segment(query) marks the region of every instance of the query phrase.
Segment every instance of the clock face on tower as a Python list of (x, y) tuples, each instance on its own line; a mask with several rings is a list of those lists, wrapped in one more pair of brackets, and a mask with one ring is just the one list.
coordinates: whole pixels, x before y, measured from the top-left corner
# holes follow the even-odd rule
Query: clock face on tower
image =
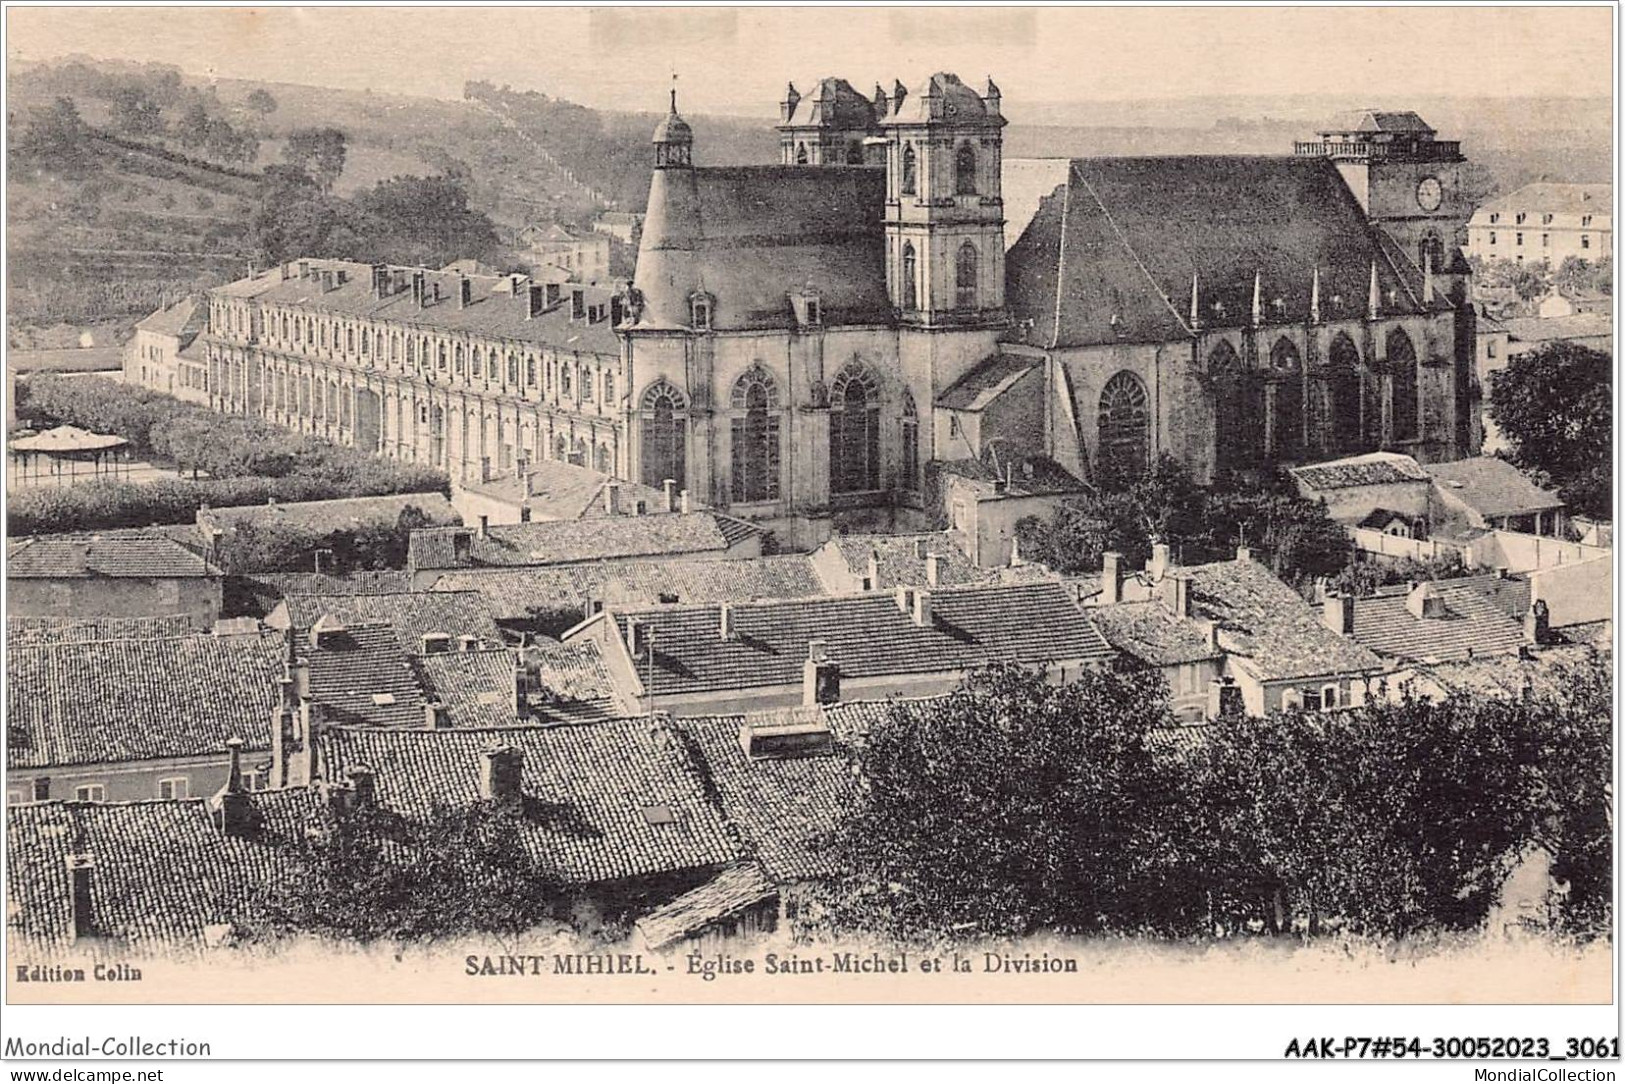
[(1438, 209), (1442, 201), (1442, 185), (1436, 177), (1429, 176), (1421, 180), (1416, 191), (1416, 199), (1418, 204), (1424, 211), (1432, 212)]

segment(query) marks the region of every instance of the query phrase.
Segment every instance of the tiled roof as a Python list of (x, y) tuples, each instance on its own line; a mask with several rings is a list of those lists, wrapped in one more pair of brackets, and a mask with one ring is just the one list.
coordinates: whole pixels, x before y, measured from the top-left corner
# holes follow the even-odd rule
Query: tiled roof
[(620, 514), (636, 515), (638, 503), (644, 504), (644, 513), (656, 513), (666, 510), (666, 498), (663, 491), (560, 460), (542, 460), (527, 470), (530, 492), (527, 497), (525, 480), (516, 473), (503, 474), (488, 481), (467, 483), (464, 487), (469, 492), (512, 503), (530, 510), (532, 521), (601, 518), (611, 514), (606, 509), (605, 486), (616, 485)]
[[(831, 755), (804, 755), (770, 759), (751, 759), (741, 743), (741, 728), (778, 722), (777, 718), (730, 715), (679, 719), (674, 724), (694, 743), (700, 763), (727, 817), (738, 829), (744, 846), (762, 865), (772, 882), (782, 884), (828, 876), (837, 870), (827, 847), (842, 816), (858, 799), (857, 781), (848, 758), (838, 752)], [(813, 708), (809, 716), (816, 720), (819, 711)]]
[(870, 589), (887, 591), (899, 585), (922, 586), (927, 584), (927, 562), (921, 551), (938, 554), (938, 586), (949, 586), (1042, 578), (1047, 574), (1041, 566), (1019, 566), (1015, 568), (982, 568), (969, 560), (948, 532), (926, 532), (906, 535), (866, 534), (836, 535), (827, 543), (837, 551), (852, 576), (860, 580), (869, 575), (871, 554), (875, 557), (879, 577)]
[[(326, 259), (308, 261), (314, 274), (307, 279), (291, 276), (284, 281), (278, 268), (214, 289), (217, 295), (254, 298), (264, 305), (284, 305), (388, 321), (426, 330), (438, 329), (607, 355), (619, 355), (618, 342), (609, 320), (572, 319), (568, 287), (561, 302), (527, 320), (528, 299), (523, 291), (513, 297), (508, 276), (469, 275), (472, 299), (466, 307), (458, 307), (459, 273), (419, 268), (390, 268), (405, 272), (404, 288), (381, 299), (373, 296), (371, 265)], [(412, 271), (423, 271), (430, 300), (420, 309), (413, 301), (410, 284)], [(324, 293), (314, 273), (319, 269), (344, 270), (347, 281)], [(591, 287), (573, 287), (584, 291), (591, 304), (607, 307), (613, 291)], [(432, 300), (435, 284), (439, 284), (440, 300)]]
[(1382, 660), (1365, 647), (1332, 631), (1321, 621), (1319, 613), (1257, 561), (1221, 562), (1173, 570), (1190, 578), (1192, 615), (1219, 621), (1219, 643), (1228, 655), (1245, 657), (1261, 680), (1269, 681), (1385, 670)]
[(255, 616), (265, 616), (285, 597), (298, 594), (333, 595), (375, 593), (399, 593), (411, 590), (411, 574), (403, 570), (356, 571), (346, 575), (333, 575), (313, 573), (257, 573), (226, 577), (227, 598), (239, 598), (239, 606)]
[(1412, 457), (1398, 453), (1374, 452), (1342, 459), (1290, 468), (1292, 475), (1309, 488), (1321, 491), (1355, 487), (1420, 481), (1427, 482), (1430, 476)]
[(847, 131), (872, 129), (876, 124), (875, 104), (851, 85), (846, 79), (827, 77), (803, 85), (809, 87), (796, 102), (787, 119), (780, 123), (787, 125), (814, 125)]
[[(748, 524), (717, 513), (702, 511), (688, 513), (664, 513), (586, 521), (551, 521), (491, 526), (483, 537), (470, 528), (428, 528), (412, 532), (409, 551), (411, 567), (418, 570), (451, 569), (462, 567), (516, 567), (559, 564), (628, 557), (646, 557), (720, 551), (760, 531)], [(470, 536), (469, 562), (458, 564), (454, 540), (460, 530)]]
[(1031, 341), (1054, 347), (1189, 340), (1193, 280), (1197, 286), (1200, 328), (1240, 327), (1250, 323), (1256, 279), (1266, 323), (1308, 320), (1314, 273), (1319, 270), (1321, 316), (1330, 321), (1364, 318), (1373, 266), (1377, 268), (1383, 316), (1423, 312), (1421, 271), (1393, 260), (1330, 159), (1305, 157), (1173, 156), (1074, 159), (1067, 182), (1046, 199), (1008, 255), (1007, 295), (1012, 317), (1032, 321)]
[(1434, 664), (1421, 671), (1421, 676), (1436, 683), (1442, 691), (1484, 695), (1499, 698), (1521, 696), (1526, 686), (1537, 695), (1561, 694), (1569, 687), (1568, 667), (1582, 665), (1597, 656), (1595, 650), (1587, 645), (1566, 645), (1539, 649), (1530, 660), (1515, 654), (1507, 654)]
[(776, 889), (756, 863), (741, 863), (727, 868), (709, 881), (643, 916), (635, 924), (645, 944), (653, 951), (662, 951), (680, 942), (775, 896)]
[(1090, 618), (1111, 646), (1152, 666), (1169, 666), (1224, 657), (1223, 653), (1210, 645), (1201, 627), (1195, 619), (1177, 617), (1160, 601), (1126, 602), (1092, 608)]
[(567, 643), (536, 646), (521, 651), (529, 685), (528, 703), (533, 713), (543, 722), (587, 722), (602, 721), (621, 713), (616, 686), (606, 666), (597, 642), (588, 638)]
[(249, 796), (257, 823), (253, 832), (242, 836), (222, 834), (212, 823), (205, 799), (104, 803), (51, 802), (8, 805), (7, 811), (8, 930), (38, 943), (63, 944), (71, 939), (70, 881), (66, 861), (71, 854), (92, 856), (91, 895), (93, 923), (98, 933), (122, 944), (147, 945), (199, 942), (211, 925), (232, 923), (242, 916), (245, 904), (263, 885), (294, 874), (292, 859), (308, 825), (322, 816), (317, 792), (310, 789), (262, 792)]
[(1397, 520), (1412, 528), (1418, 527), (1418, 518), (1404, 513), (1384, 508), (1375, 508), (1359, 521), (1358, 527), (1371, 529), (1382, 530)]
[(655, 170), (634, 280), (645, 301), (638, 326), (653, 328), (683, 327), (691, 324), (690, 297), (700, 290), (714, 298), (711, 326), (718, 330), (779, 329), (795, 326), (790, 295), (812, 286), (820, 296), (822, 325), (890, 325), (894, 318), (886, 282), (884, 212), (886, 193), (885, 170), (867, 167), (770, 165)]
[(393, 628), (402, 650), (412, 654), (423, 652), (423, 637), (428, 634), (446, 634), (454, 638), (466, 635), (477, 636), (483, 646), (500, 646), (504, 640), (489, 607), (480, 593), (469, 591), (408, 591), (395, 594), (357, 593), (331, 595), (292, 595), (284, 600), (266, 622), (274, 626), (307, 630), (326, 614), (345, 625), (386, 623)]
[(1424, 468), (1441, 489), (1486, 517), (1518, 515), (1561, 508), (1564, 502), (1557, 494), (1541, 489), (1510, 463), (1494, 457), (1480, 456), (1457, 461), (1429, 464)]
[(6, 643), (11, 647), (74, 643), (107, 640), (168, 638), (187, 635), (200, 631), (190, 615), (177, 614), (136, 617), (8, 617), (6, 623)]
[(495, 746), (512, 746), (522, 751), (526, 827), (520, 842), (547, 871), (567, 883), (590, 884), (723, 867), (740, 857), (740, 849), (719, 809), (707, 798), (698, 769), (679, 735), (668, 725), (644, 719), (628, 719), (584, 726), (511, 728), (498, 730), (386, 731), (352, 728), (331, 728), (321, 739), (322, 762), (340, 776), (349, 765), (365, 765), (375, 770), (377, 796), (384, 805), (408, 816), (424, 816), (438, 803), (470, 803), (478, 800), (482, 752)]
[(435, 581), (432, 591), (478, 590), (498, 620), (517, 620), (562, 609), (579, 609), (583, 615), (591, 602), (640, 605), (661, 603), (664, 595), (680, 603), (806, 597), (824, 593), (821, 582), (806, 555), (778, 555), (766, 557), (718, 560), (677, 558), (668, 560), (591, 563), (471, 572), (446, 572)]
[(1429, 582), (1421, 588), (1442, 597), (1445, 611), (1440, 617), (1416, 618), (1407, 607), (1408, 585), (1380, 588), (1374, 595), (1355, 599), (1354, 639), (1379, 654), (1414, 660), (1456, 660), (1517, 652), (1524, 642), (1522, 624), (1513, 614), (1528, 608), (1529, 589), (1527, 581), (1484, 576)]
[[(1034, 583), (937, 589), (931, 592), (932, 620), (928, 626), (917, 625), (890, 594), (731, 604), (732, 637), (721, 639), (719, 606), (677, 607), (616, 612), (624, 636), (627, 622), (636, 619), (654, 630), (653, 686), (657, 695), (799, 684), (811, 640), (823, 640), (830, 659), (850, 678), (959, 671), (1001, 662), (1037, 664), (1066, 660), (1108, 661), (1113, 652), (1059, 583)], [(645, 667), (639, 666), (639, 677), (647, 680)]]
[(1414, 111), (1359, 110), (1335, 119), (1325, 131), (1329, 133), (1372, 132), (1431, 134), (1436, 131)]
[(1558, 340), (1597, 338), (1612, 335), (1613, 321), (1611, 313), (1580, 313), (1557, 317), (1519, 317), (1505, 319), (1504, 325), (1511, 339), (1520, 342), (1544, 342)]
[(221, 637), (201, 633), (175, 638), (117, 640), (32, 646), (10, 644), (7, 652), (8, 768), (48, 767), (224, 753), (226, 740), (238, 736), (251, 751), (270, 747), (270, 719), (277, 700), (284, 655), (281, 638), (272, 634)]
[(8, 579), (33, 578), (204, 578), (220, 576), (221, 572), (196, 553), (171, 539), (153, 535), (105, 537), (91, 535), (74, 538), (58, 536), (22, 538), (8, 547), (6, 573)]
[(1043, 364), (1040, 358), (1013, 354), (995, 353), (965, 374), (937, 397), (937, 406), (949, 409), (969, 411), (980, 411), (1032, 370)]
[(234, 531), (239, 523), (250, 522), (260, 528), (279, 526), (320, 534), (382, 526), (394, 527), (405, 508), (415, 508), (428, 516), (430, 524), (458, 524), (462, 520), (445, 496), (437, 492), (429, 492), (326, 500), (200, 509), (199, 523), (208, 523), (227, 532)]
[[(1054, 461), (1043, 457), (1027, 457), (1016, 462), (1005, 492), (1011, 496), (1044, 496), (1092, 492), (1091, 488)], [(984, 483), (990, 495), (994, 486), (1007, 476), (981, 459), (967, 459), (933, 461), (927, 468), (941, 473)]]
[(198, 303), (196, 298), (189, 296), (168, 307), (159, 310), (144, 318), (135, 325), (136, 330), (178, 338), (191, 336), (204, 329), (206, 322), (207, 309)]
[(1474, 216), (1490, 211), (1503, 213), (1520, 211), (1542, 213), (1586, 214), (1611, 215), (1613, 206), (1613, 188), (1611, 184), (1584, 184), (1545, 182), (1535, 182), (1524, 186), (1510, 193), (1496, 197), (1479, 206)]
[(437, 701), (447, 708), (449, 725), (460, 728), (486, 728), (518, 725), (520, 721), (516, 708), (515, 668), (517, 659), (514, 653), (505, 649), (477, 649), (470, 651), (456, 651), (413, 657), (410, 662), (427, 699)]
[(309, 664), (309, 687), (312, 702), (325, 708), (327, 721), (339, 726), (420, 727), (424, 725), (424, 703), (419, 684), (391, 627), (381, 624), (353, 625), (325, 634), (321, 648), (310, 647), (307, 639), (301, 649)]

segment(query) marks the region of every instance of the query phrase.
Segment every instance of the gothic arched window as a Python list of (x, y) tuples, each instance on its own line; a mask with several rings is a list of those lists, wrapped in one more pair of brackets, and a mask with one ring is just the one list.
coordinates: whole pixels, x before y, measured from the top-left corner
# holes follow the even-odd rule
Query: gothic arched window
[(731, 396), (731, 408), (735, 413), (731, 420), (732, 500), (738, 503), (778, 499), (780, 465), (779, 394), (772, 377), (758, 365), (754, 365), (734, 383)]
[(976, 152), (969, 142), (961, 145), (957, 152), (955, 160), (955, 194), (960, 195), (971, 195), (976, 193)]
[(915, 195), (917, 188), (917, 163), (916, 152), (911, 144), (905, 144), (902, 154), (901, 179), (901, 193), (907, 195)]
[(865, 159), (863, 145), (860, 141), (853, 141), (849, 143), (847, 150), (847, 164), (852, 165), (863, 165)]
[(686, 483), (685, 465), (687, 402), (678, 389), (663, 379), (648, 387), (642, 399), (641, 440), (642, 482), (659, 489), (667, 479), (674, 480), (680, 490)]
[(865, 367), (855, 361), (842, 370), (832, 386), (830, 397), (830, 486), (832, 494), (878, 490), (880, 485), (879, 410), (879, 380)]
[(903, 250), (901, 275), (902, 279), (902, 308), (909, 310), (916, 309), (918, 301), (917, 274), (917, 257), (912, 243), (905, 243)]
[(1303, 445), (1303, 405), (1301, 359), (1296, 345), (1288, 338), (1282, 337), (1271, 347), (1270, 366), (1276, 377), (1274, 384), (1275, 394), (1273, 412), (1273, 442), (1270, 452), (1277, 457), (1294, 458), (1301, 454)]
[(1264, 428), (1261, 424), (1264, 413), (1263, 385), (1257, 374), (1246, 370), (1234, 349), (1227, 341), (1221, 341), (1209, 355), (1208, 370), (1212, 380), (1215, 427), (1215, 465), (1221, 468), (1234, 469), (1254, 465), (1263, 455)]
[(1418, 379), (1416, 351), (1410, 338), (1403, 330), (1395, 328), (1387, 337), (1386, 345), (1391, 377), (1391, 406), (1392, 436), (1395, 441), (1408, 441), (1418, 438)]
[(960, 310), (975, 310), (978, 306), (978, 285), (979, 257), (976, 248), (972, 242), (966, 241), (958, 250), (955, 263), (955, 307)]
[(1324, 380), (1324, 391), (1326, 398), (1326, 416), (1331, 449), (1338, 451), (1358, 451), (1363, 443), (1361, 360), (1358, 350), (1347, 334), (1339, 333), (1333, 342), (1328, 354), (1328, 372)]
[(1136, 375), (1127, 371), (1120, 371), (1105, 384), (1101, 394), (1098, 419), (1099, 437), (1099, 459), (1102, 479), (1121, 480), (1133, 479), (1143, 474), (1148, 464), (1150, 444), (1148, 398), (1144, 385)]
[(919, 465), (919, 419), (916, 405), (912, 394), (905, 390), (902, 399), (902, 412), (900, 430), (902, 449), (901, 487), (914, 493), (921, 489)]

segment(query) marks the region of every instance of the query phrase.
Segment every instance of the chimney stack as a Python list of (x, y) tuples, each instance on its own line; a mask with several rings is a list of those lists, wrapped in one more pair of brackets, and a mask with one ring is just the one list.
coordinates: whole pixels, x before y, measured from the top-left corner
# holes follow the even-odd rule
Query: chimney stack
[(603, 488), (604, 510), (606, 515), (617, 516), (621, 513), (620, 504), (620, 487), (618, 482), (613, 480), (604, 484)]
[(916, 538), (913, 544), (915, 559), (924, 560), (928, 552), (928, 543), (926, 539), (920, 538)]
[(1183, 618), (1188, 618), (1192, 616), (1191, 602), (1191, 586), (1189, 576), (1179, 575), (1171, 578), (1171, 597), (1172, 609), (1176, 616)]
[(207, 804), (218, 831), (225, 835), (241, 836), (246, 833), (252, 818), (252, 805), (243, 783), (241, 768), (241, 750), (243, 743), (240, 738), (234, 737), (226, 742), (229, 758), (227, 778), (222, 788), (212, 796)]
[(1201, 628), (1206, 645), (1209, 650), (1216, 652), (1220, 650), (1218, 633), (1220, 624), (1214, 619), (1200, 619), (1198, 623)]
[(518, 809), (522, 801), (523, 751), (517, 747), (510, 745), (497, 745), (483, 750), (480, 773), (480, 797), (504, 809)]
[(465, 275), (460, 275), (458, 281), (458, 309), (465, 309), (472, 301), (472, 281)]
[(72, 935), (75, 942), (91, 939), (98, 936), (95, 919), (92, 885), (95, 858), (87, 853), (76, 853), (65, 856), (70, 884), (69, 903)]
[(906, 614), (911, 612), (913, 604), (913, 590), (906, 586), (900, 585), (895, 588), (895, 600), (899, 612)]
[(680, 510), (682, 514), (687, 515), (691, 513), (691, 500), (689, 491), (685, 488), (679, 494)]
[(803, 687), (803, 706), (811, 706), (840, 702), (840, 672), (838, 666), (828, 658), (826, 640), (814, 639), (808, 642), (808, 658), (804, 664)]
[(927, 584), (931, 587), (936, 587), (940, 585), (941, 567), (941, 556), (934, 552), (928, 552), (925, 559), (925, 572)]
[(1406, 609), (1416, 619), (1436, 619), (1445, 617), (1447, 612), (1444, 600), (1434, 583), (1427, 581), (1411, 581), (1406, 598)]
[(546, 306), (545, 297), (545, 288), (541, 285), (534, 284), (529, 286), (526, 292), (526, 320), (534, 319), (545, 311)]
[(458, 647), (459, 652), (466, 653), (474, 650), (478, 647), (479, 640), (477, 636), (470, 634), (462, 634), (457, 637)]
[(1244, 545), (1239, 545), (1236, 550), (1235, 559), (1238, 562), (1247, 562), (1251, 560), (1252, 556), (1250, 548)]
[(1353, 637), (1355, 629), (1355, 602), (1354, 598), (1329, 589), (1325, 596), (1323, 604), (1323, 619), (1327, 627), (1341, 635)]
[(472, 559), (471, 555), (473, 532), (465, 529), (453, 532), (454, 561), (457, 565), (462, 566), (470, 564)]
[(871, 547), (867, 560), (867, 575), (868, 589), (873, 591), (881, 588), (880, 579), (879, 552)]
[(348, 784), (352, 792), (354, 807), (365, 808), (375, 804), (376, 796), (376, 774), (372, 768), (360, 765), (351, 765), (346, 768), (344, 773)]
[(419, 270), (412, 272), (412, 289), (413, 301), (415, 308), (421, 311), (427, 301), (427, 289), (425, 272)]
[(920, 627), (931, 627), (933, 623), (932, 610), (932, 596), (929, 590), (919, 589), (914, 592), (913, 599), (913, 619), (915, 624)]
[(719, 635), (722, 640), (732, 639), (734, 634), (732, 605), (725, 601), (719, 604)]
[(675, 480), (668, 478), (663, 481), (663, 487), (665, 498), (665, 509), (668, 513), (677, 511), (677, 490)]
[(449, 729), (450, 725), (449, 711), (445, 705), (438, 701), (429, 701), (424, 704), (424, 728), (430, 730)]
[(478, 527), (477, 531), (478, 535), (482, 540), (489, 536), (489, 517), (486, 513), (478, 516)]
[(1151, 578), (1155, 581), (1159, 581), (1166, 576), (1172, 564), (1171, 559), (1170, 546), (1165, 542), (1158, 541), (1153, 543), (1151, 557), (1147, 570)]
[(1101, 605), (1113, 605), (1122, 601), (1123, 574), (1122, 567), (1123, 555), (1115, 551), (1107, 551), (1102, 554)]

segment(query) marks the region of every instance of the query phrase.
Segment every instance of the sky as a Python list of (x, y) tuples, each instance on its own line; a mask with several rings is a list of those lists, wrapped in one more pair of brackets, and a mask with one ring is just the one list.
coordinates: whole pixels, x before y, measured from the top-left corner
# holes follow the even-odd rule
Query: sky
[(1168, 7), (1112, 8), (719, 8), (349, 7), (257, 8), (8, 8), (7, 56), (39, 60), (70, 54), (173, 64), (195, 74), (460, 98), (464, 80), (485, 79), (609, 109), (662, 109), (673, 71), (687, 112), (771, 115), (787, 81), (838, 73), (865, 91), (898, 78), (910, 86), (934, 70), (951, 70), (977, 85), (992, 74), (1008, 99), (1041, 102), (1153, 99), (1219, 95), (1355, 95), (1390, 100), (1408, 95), (1607, 97), (1612, 89), (1612, 8), (1529, 7), (1273, 8)]

